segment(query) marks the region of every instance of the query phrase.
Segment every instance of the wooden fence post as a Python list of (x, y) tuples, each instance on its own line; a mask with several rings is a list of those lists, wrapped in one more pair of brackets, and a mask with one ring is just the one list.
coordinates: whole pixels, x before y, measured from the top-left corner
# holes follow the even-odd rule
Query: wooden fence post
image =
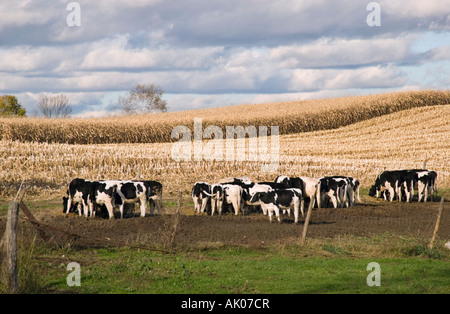
[(312, 201), (310, 201), (310, 203), (308, 207), (308, 210), (306, 218), (304, 224), (301, 240), (301, 246), (304, 246), (306, 237), (306, 235), (308, 227), (311, 214), (312, 210)]
[(432, 238), (428, 246), (429, 249), (432, 249), (440, 223), (441, 216), (443, 208), (444, 198), (443, 196), (441, 199), (441, 200), (438, 213), (438, 217), (437, 218), (435, 227)]
[(5, 261), (4, 268), (6, 277), (7, 289), (8, 293), (18, 293), (19, 291), (18, 283), (17, 252), (17, 232), (18, 224), (19, 202), (11, 202), (9, 205), (8, 210), (6, 228), (4, 238), (4, 255)]

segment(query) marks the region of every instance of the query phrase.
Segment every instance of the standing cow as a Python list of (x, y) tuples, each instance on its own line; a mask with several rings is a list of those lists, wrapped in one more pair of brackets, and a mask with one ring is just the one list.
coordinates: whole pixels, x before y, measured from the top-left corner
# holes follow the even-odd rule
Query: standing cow
[[(257, 192), (251, 197), (251, 202), (255, 203), (259, 203), (264, 210), (268, 213), (270, 222), (272, 222), (272, 216), (274, 212), (279, 222), (281, 222), (280, 215), (280, 209), (284, 209), (289, 210), (293, 207), (295, 223), (299, 222), (298, 221), (300, 202), (302, 198), (302, 193), (300, 189), (292, 188), (287, 189), (273, 190), (265, 192)], [(302, 210), (302, 216), (304, 216), (304, 212)]]
[(67, 196), (63, 197), (63, 204), (64, 208), (63, 210), (66, 215), (71, 211), (72, 205), (77, 205), (79, 215), (81, 216), (84, 212), (85, 217), (87, 217), (89, 212), (91, 200), (91, 190), (93, 182), (91, 181), (79, 178), (77, 178), (72, 180), (69, 184), (67, 191)]
[(211, 190), (211, 186), (206, 182), (196, 182), (193, 187), (191, 193), (195, 208), (195, 212), (200, 214), (204, 212), (206, 209), (208, 202), (210, 198)]

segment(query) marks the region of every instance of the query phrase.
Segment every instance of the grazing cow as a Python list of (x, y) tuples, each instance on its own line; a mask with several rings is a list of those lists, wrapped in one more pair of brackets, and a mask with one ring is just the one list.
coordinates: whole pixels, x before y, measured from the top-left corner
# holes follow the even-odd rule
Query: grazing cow
[(376, 178), (375, 183), (369, 190), (369, 196), (374, 196), (379, 197), (380, 192), (387, 190), (389, 194), (389, 201), (393, 201), (397, 192), (398, 196), (398, 185), (400, 177), (400, 172), (396, 171), (384, 171)]
[[(300, 189), (292, 188), (277, 190), (273, 190), (265, 192), (257, 192), (252, 196), (251, 201), (253, 203), (259, 203), (263, 209), (268, 212), (270, 222), (272, 222), (272, 216), (274, 211), (277, 218), (280, 223), (281, 222), (280, 215), (280, 209), (284, 209), (289, 210), (293, 207), (294, 211), (295, 223), (299, 222), (298, 221), (298, 217), (300, 204), (300, 200), (302, 199), (302, 193)], [(302, 210), (302, 216), (304, 216), (304, 212)]]
[[(379, 197), (379, 193), (388, 189), (389, 199), (392, 203), (396, 195), (399, 202), (403, 200), (403, 191), (405, 192), (405, 196), (407, 203), (413, 200), (415, 186), (418, 190), (418, 201), (426, 201), (429, 192), (432, 200), (436, 184), (436, 173), (437, 172), (423, 169), (411, 169), (405, 170), (384, 171), (377, 177), (375, 183), (369, 191), (369, 195)], [(384, 196), (386, 198), (386, 192)]]
[(125, 203), (130, 204), (139, 203), (140, 211), (141, 212), (140, 216), (145, 218), (147, 198), (147, 190), (145, 184), (141, 181), (110, 181), (110, 183), (116, 183), (117, 185), (116, 202), (119, 206), (120, 213), (120, 217), (123, 218), (123, 211)]
[(159, 215), (160, 213), (161, 215), (162, 199), (162, 193), (163, 187), (161, 183), (156, 181), (142, 181), (146, 189), (147, 199), (149, 203), (150, 209), (150, 215), (153, 215), (154, 209), (156, 205), (156, 207)]
[(196, 182), (193, 187), (192, 190), (191, 194), (194, 202), (195, 208), (195, 212), (200, 214), (204, 212), (207, 206), (208, 201), (210, 197), (211, 191), (211, 186), (206, 182)]
[(97, 205), (104, 206), (106, 207), (108, 214), (108, 218), (110, 219), (114, 218), (114, 211), (116, 194), (117, 188), (117, 184), (106, 181), (107, 182), (93, 182), (91, 186), (91, 190), (90, 199), (91, 199), (90, 214), (93, 218), (95, 216), (96, 210)]
[(93, 182), (83, 179), (77, 178), (72, 180), (69, 184), (67, 192), (67, 196), (63, 198), (64, 213), (68, 214), (71, 210), (72, 205), (78, 205), (78, 212), (81, 217), (83, 211), (86, 218), (89, 211), (91, 199), (90, 198), (91, 187)]
[(334, 208), (343, 207), (345, 203), (348, 207), (347, 193), (348, 183), (347, 179), (339, 177), (334, 177), (330, 176), (328, 177), (323, 177), (319, 179), (320, 183), (319, 182), (320, 188), (320, 196), (318, 199), (318, 208), (320, 208), (322, 201), (331, 200)]

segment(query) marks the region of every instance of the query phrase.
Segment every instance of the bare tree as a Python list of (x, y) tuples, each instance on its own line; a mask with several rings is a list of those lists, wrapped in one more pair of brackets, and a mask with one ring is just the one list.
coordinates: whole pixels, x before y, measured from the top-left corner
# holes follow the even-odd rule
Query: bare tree
[(68, 97), (64, 94), (59, 94), (53, 97), (46, 95), (41, 96), (38, 102), (38, 112), (47, 118), (69, 118), (72, 112), (72, 109), (68, 103), (69, 101)]
[(158, 111), (165, 112), (167, 111), (167, 102), (164, 100), (162, 98), (164, 92), (160, 86), (153, 83), (149, 84), (138, 84), (130, 90), (128, 97), (119, 97), (119, 106), (122, 111), (126, 114), (141, 113), (145, 113)]

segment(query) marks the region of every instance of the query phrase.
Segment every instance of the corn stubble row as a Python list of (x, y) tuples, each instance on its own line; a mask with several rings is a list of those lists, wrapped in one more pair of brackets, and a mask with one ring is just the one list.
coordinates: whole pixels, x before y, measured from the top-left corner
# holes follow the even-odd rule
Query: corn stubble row
[(316, 177), (328, 175), (343, 175), (357, 177), (363, 186), (369, 187), (381, 171), (394, 169), (421, 168), (426, 161), (426, 167), (438, 172), (438, 187), (450, 187), (450, 105), (411, 109), (353, 124), (337, 129), (285, 135), (280, 136), (279, 166), (276, 172), (261, 172), (261, 161), (175, 161), (170, 153), (174, 143), (76, 145), (57, 143), (24, 142), (7, 140), (0, 141), (0, 196), (14, 196), (23, 178), (29, 195), (47, 196), (56, 197), (63, 194), (69, 181), (76, 177), (85, 177), (93, 180), (108, 179), (148, 179), (160, 181), (163, 185), (165, 195), (175, 195), (179, 189), (187, 196), (194, 181), (204, 181), (215, 182), (222, 177), (247, 175), (256, 181), (273, 180), (278, 174), (297, 175)]
[(193, 118), (202, 118), (204, 128), (210, 125), (220, 126), (225, 133), (226, 126), (279, 126), (280, 134), (290, 134), (320, 130), (332, 129), (402, 110), (425, 106), (444, 105), (450, 103), (450, 91), (425, 90), (352, 97), (252, 105), (247, 105), (190, 111), (104, 118), (78, 119), (0, 118), (0, 139), (25, 142), (38, 142), (76, 144), (146, 143), (172, 142), (177, 140), (171, 138), (172, 129), (176, 126), (181, 125), (189, 127), (193, 131)]

